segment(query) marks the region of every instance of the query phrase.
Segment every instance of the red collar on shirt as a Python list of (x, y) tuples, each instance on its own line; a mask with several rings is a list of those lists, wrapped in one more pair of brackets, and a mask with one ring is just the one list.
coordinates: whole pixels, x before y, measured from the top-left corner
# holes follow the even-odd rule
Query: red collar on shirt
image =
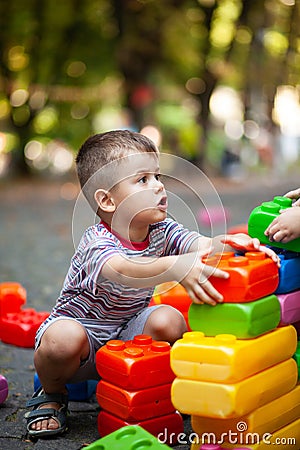
[(140, 251), (145, 250), (149, 245), (149, 234), (147, 237), (144, 241), (140, 242), (135, 242), (128, 240), (124, 238), (119, 234), (114, 231), (112, 231), (111, 227), (105, 222), (102, 219), (101, 223), (105, 228), (115, 236), (116, 236), (123, 246), (129, 249)]

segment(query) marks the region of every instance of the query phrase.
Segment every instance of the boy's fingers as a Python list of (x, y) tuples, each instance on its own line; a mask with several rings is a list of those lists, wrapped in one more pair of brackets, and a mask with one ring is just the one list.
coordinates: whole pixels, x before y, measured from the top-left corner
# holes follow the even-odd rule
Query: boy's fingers
[(203, 281), (201, 282), (205, 282), (210, 276), (215, 276), (219, 278), (223, 278), (225, 279), (229, 278), (229, 273), (213, 266), (205, 265), (203, 268), (201, 275), (201, 277)]

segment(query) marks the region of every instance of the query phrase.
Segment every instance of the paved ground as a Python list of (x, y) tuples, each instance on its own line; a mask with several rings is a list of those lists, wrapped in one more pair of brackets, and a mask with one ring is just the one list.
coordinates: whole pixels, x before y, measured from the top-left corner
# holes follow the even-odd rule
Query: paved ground
[[(76, 187), (71, 179), (53, 183), (49, 181), (21, 182), (11, 181), (0, 184), (0, 215), (1, 225), (0, 248), (0, 281), (18, 281), (26, 288), (28, 297), (26, 306), (34, 308), (38, 311), (45, 310), (49, 312), (59, 292), (74, 249), (72, 237), (72, 218), (74, 210)], [(33, 350), (0, 343), (0, 373), (6, 377), (9, 383), (9, 395), (4, 404), (0, 405), (0, 450), (52, 450), (56, 449), (79, 450), (87, 444), (99, 439), (96, 422), (99, 408), (94, 398), (87, 402), (71, 402), (70, 430), (62, 437), (52, 440), (40, 440), (33, 442), (26, 439), (23, 419), (25, 403), (32, 395), (34, 370), (33, 363)], [(214, 184), (227, 211), (229, 226), (247, 222), (249, 213), (254, 206), (299, 185), (296, 177), (286, 177), (285, 181), (281, 181), (252, 179), (246, 183), (235, 183), (217, 179)], [(194, 213), (194, 217), (199, 217), (199, 199), (178, 187), (176, 197), (179, 201), (179, 207), (172, 199), (172, 214), (179, 217), (184, 223), (190, 219), (184, 214), (181, 218), (182, 205), (187, 205)], [(78, 210), (80, 214), (75, 215), (75, 234), (79, 232), (88, 219), (82, 210)], [(185, 430), (188, 438), (191, 431), (189, 418), (185, 418)], [(183, 450), (189, 449), (189, 445), (182, 444), (173, 448)], [(218, 218), (214, 231), (218, 231)], [(209, 207), (209, 196), (206, 200), (206, 206)]]

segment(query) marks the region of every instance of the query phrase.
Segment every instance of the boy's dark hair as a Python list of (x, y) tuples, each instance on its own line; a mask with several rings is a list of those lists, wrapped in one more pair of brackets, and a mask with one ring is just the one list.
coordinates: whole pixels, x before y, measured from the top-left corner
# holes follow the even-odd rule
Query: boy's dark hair
[[(76, 165), (78, 178), (84, 194), (94, 210), (95, 202), (93, 197), (96, 189), (104, 186), (99, 185), (104, 173), (101, 169), (113, 162), (120, 160), (131, 153), (147, 153), (145, 152), (159, 153), (155, 143), (145, 136), (139, 133), (126, 130), (115, 130), (94, 135), (87, 139), (80, 148), (76, 157)], [(94, 182), (86, 183), (93, 178)], [(100, 176), (93, 176), (98, 173)], [(106, 182), (103, 178), (103, 184)]]

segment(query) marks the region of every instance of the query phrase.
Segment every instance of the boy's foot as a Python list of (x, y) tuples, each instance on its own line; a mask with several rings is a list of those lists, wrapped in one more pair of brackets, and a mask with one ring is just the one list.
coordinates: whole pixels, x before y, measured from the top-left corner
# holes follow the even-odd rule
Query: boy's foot
[(67, 425), (67, 419), (68, 396), (65, 394), (46, 394), (41, 387), (34, 394), (31, 400), (27, 402), (26, 407), (34, 407), (31, 411), (26, 413), (25, 417), (27, 421), (27, 431), (29, 436), (36, 437), (55, 435), (63, 433), (66, 429)]

